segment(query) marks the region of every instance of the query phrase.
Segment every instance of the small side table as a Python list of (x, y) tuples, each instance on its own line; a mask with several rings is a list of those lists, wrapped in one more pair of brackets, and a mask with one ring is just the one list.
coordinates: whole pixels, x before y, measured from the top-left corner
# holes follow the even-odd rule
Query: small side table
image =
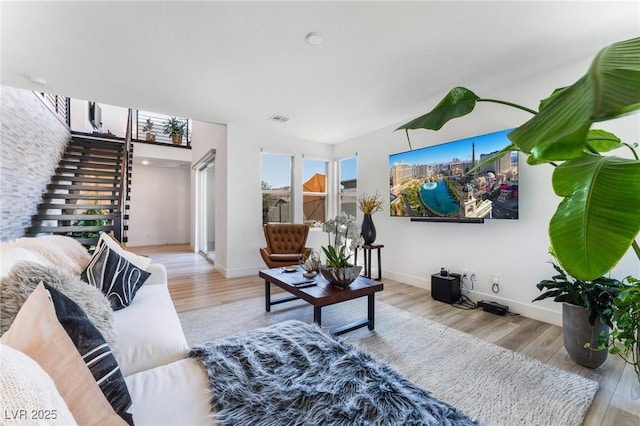
[[(359, 246), (364, 250), (364, 276), (371, 279), (371, 263), (372, 265), (371, 257), (371, 253), (373, 250), (377, 250), (378, 272), (378, 277), (374, 280), (380, 281), (382, 277), (381, 260), (381, 249), (385, 246), (380, 244), (376, 244), (366, 245)], [(356, 248), (355, 257), (355, 264), (357, 264), (358, 251)]]

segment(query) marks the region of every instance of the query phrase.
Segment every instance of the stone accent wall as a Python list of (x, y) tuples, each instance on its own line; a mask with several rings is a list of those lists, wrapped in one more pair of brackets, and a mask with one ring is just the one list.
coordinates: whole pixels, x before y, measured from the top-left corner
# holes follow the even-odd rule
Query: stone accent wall
[(6, 86), (0, 86), (0, 241), (5, 241), (24, 236), (26, 231), (31, 225), (31, 216), (36, 213), (37, 207), (70, 138), (69, 130), (44, 104), (32, 91), (18, 89)]

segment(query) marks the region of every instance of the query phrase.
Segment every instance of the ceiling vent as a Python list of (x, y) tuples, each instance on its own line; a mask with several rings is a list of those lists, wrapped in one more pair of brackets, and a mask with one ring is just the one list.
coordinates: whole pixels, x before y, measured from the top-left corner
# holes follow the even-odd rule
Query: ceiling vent
[(282, 115), (274, 114), (269, 119), (269, 120), (281, 123), (285, 123), (289, 121), (290, 119), (291, 118)]

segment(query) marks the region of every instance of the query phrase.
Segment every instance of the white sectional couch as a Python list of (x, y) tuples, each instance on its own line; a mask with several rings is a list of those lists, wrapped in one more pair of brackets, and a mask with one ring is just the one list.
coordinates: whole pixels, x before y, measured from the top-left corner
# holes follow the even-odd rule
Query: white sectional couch
[[(114, 353), (125, 379), (132, 401), (132, 411), (135, 425), (200, 425), (213, 424), (210, 414), (210, 404), (208, 378), (199, 361), (185, 356), (189, 348), (168, 290), (166, 270), (163, 265), (151, 263), (146, 269), (151, 275), (138, 291), (130, 305), (113, 313), (117, 338), (117, 347)], [(59, 247), (60, 251), (51, 254), (42, 250), (2, 242), (0, 246), (0, 276), (6, 276), (14, 265), (22, 260), (58, 267), (64, 262), (65, 248)]]

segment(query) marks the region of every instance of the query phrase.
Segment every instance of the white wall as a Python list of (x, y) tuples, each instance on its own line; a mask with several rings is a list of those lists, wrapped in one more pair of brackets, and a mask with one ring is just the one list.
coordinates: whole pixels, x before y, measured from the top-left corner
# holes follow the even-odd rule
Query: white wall
[[(466, 269), (477, 273), (478, 281), (470, 297), (474, 300), (495, 300), (508, 305), (512, 311), (544, 321), (561, 324), (560, 305), (549, 300), (530, 303), (540, 293), (534, 285), (554, 272), (549, 264), (547, 226), (560, 199), (553, 193), (550, 182), (552, 166), (526, 166), (525, 156), (521, 156), (519, 220), (491, 220), (481, 224), (431, 223), (410, 222), (408, 218), (389, 217), (388, 209), (373, 216), (378, 236), (376, 242), (386, 245), (382, 251), (384, 276), (406, 283), (430, 289), (430, 275), (445, 267), (456, 273)], [(335, 157), (346, 157), (358, 151), (358, 192), (388, 194), (388, 155), (409, 150), (405, 132), (393, 130), (403, 123), (391, 126), (337, 145), (334, 152)], [(452, 121), (439, 131), (418, 130), (410, 132), (413, 149), (517, 126), (529, 118), (528, 114), (495, 104), (481, 103), (471, 115)], [(468, 85), (480, 97), (503, 99), (536, 108), (539, 100), (547, 96), (554, 88), (573, 83), (586, 72), (590, 59), (584, 59), (570, 65), (526, 80), (496, 88), (480, 88)], [(630, 141), (637, 141), (640, 134), (638, 116), (616, 122), (614, 132)], [(639, 261), (629, 252), (613, 273), (618, 279), (630, 274), (639, 275)], [(416, 113), (417, 117), (436, 105), (445, 93), (424, 102), (425, 109)], [(500, 292), (496, 295), (490, 291), (494, 274), (500, 277)], [(602, 123), (604, 129), (609, 123)]]
[(76, 99), (71, 99), (70, 102), (71, 103), (70, 118), (71, 121), (70, 126), (71, 130), (76, 131), (88, 133), (92, 133), (94, 129), (93, 128), (89, 121), (89, 114), (88, 101), (84, 100)]
[[(297, 140), (280, 136), (266, 134), (249, 128), (228, 124), (227, 131), (228, 164), (227, 177), (228, 190), (226, 199), (228, 216), (227, 229), (227, 245), (228, 251), (224, 273), (228, 277), (252, 275), (265, 267), (259, 253), (259, 248), (265, 245), (262, 227), (261, 186), (261, 148), (264, 152), (290, 154), (294, 157), (293, 185), (302, 188), (302, 155), (320, 159), (331, 160), (333, 146), (309, 141)], [(320, 230), (311, 230), (307, 245), (319, 250), (326, 237)], [(297, 222), (302, 223), (302, 200), (297, 198), (294, 202), (294, 216)], [(219, 227), (216, 227), (217, 243), (220, 239)], [(221, 176), (223, 172), (217, 171), (217, 176)], [(216, 262), (219, 257), (216, 252)]]
[(191, 225), (190, 214), (190, 169), (186, 167), (158, 167), (136, 164), (133, 169), (132, 178), (130, 215), (128, 237), (128, 246), (137, 246), (182, 243), (189, 243)]
[[(122, 138), (126, 137), (126, 127), (128, 112), (127, 108), (100, 103), (96, 103), (101, 109), (102, 132), (105, 133), (110, 132), (116, 136)], [(133, 127), (135, 128), (135, 123)]]
[[(128, 245), (132, 247), (154, 244), (188, 243), (195, 248), (195, 173), (191, 167), (209, 149), (216, 148), (224, 162), (225, 155), (226, 126), (193, 121), (192, 142), (192, 150), (154, 144), (134, 143), (134, 159), (142, 157), (150, 161), (150, 165), (146, 166), (134, 161), (132, 181)], [(218, 247), (221, 254), (225, 252), (224, 239)], [(219, 189), (226, 193), (226, 188), (219, 187), (224, 183), (217, 183)], [(216, 227), (224, 227), (223, 219)], [(221, 165), (222, 171), (226, 170), (226, 165)], [(177, 167), (177, 162), (186, 166)], [(227, 181), (222, 174), (222, 182)], [(160, 160), (154, 165), (154, 159)], [(171, 218), (176, 218), (175, 224)]]
[[(126, 135), (126, 125), (128, 112), (127, 108), (100, 103), (96, 103), (101, 109), (102, 132), (107, 133), (108, 130), (115, 135), (124, 138)], [(98, 130), (93, 128), (89, 120), (88, 101), (79, 99), (71, 99), (71, 130), (80, 132), (91, 133)]]
[[(227, 195), (227, 126), (218, 124), (193, 121), (192, 138), (192, 147), (190, 151), (192, 159), (191, 164), (195, 164), (212, 149), (216, 149), (215, 168), (215, 186), (214, 190), (215, 196), (215, 268), (225, 272), (227, 265), (227, 234), (227, 205), (226, 201)], [(195, 232), (196, 216), (196, 171), (191, 168), (190, 175), (190, 215), (191, 219), (190, 244), (195, 250), (196, 244), (196, 236)]]

